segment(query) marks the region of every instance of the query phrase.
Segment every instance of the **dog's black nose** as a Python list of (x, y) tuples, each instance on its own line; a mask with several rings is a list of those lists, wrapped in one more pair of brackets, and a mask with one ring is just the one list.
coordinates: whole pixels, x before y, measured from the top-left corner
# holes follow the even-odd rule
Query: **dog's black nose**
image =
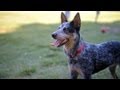
[(55, 40), (57, 35), (56, 33), (53, 33), (52, 36)]

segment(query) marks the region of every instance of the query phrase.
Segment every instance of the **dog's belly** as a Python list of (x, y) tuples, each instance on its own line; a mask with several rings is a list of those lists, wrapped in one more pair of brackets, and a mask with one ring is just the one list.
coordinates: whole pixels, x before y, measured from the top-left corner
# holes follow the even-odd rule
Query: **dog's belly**
[(96, 73), (100, 71), (105, 69), (114, 63), (115, 60), (114, 59), (111, 55), (103, 54), (105, 55), (101, 55), (98, 59), (97, 57), (93, 62), (94, 64), (94, 68), (93, 73)]
[(105, 64), (96, 64), (92, 74), (96, 73), (107, 68), (107, 67), (111, 65)]

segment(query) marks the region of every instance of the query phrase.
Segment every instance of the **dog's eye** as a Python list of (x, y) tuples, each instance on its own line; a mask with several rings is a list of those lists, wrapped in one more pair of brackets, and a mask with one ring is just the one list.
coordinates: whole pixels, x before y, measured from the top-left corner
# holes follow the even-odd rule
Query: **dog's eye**
[(63, 31), (66, 31), (67, 29), (68, 28), (64, 28)]
[(62, 30), (66, 33), (68, 33), (69, 32), (67, 28), (65, 28)]
[(71, 28), (65, 28), (62, 30), (66, 33), (74, 33), (74, 30)]

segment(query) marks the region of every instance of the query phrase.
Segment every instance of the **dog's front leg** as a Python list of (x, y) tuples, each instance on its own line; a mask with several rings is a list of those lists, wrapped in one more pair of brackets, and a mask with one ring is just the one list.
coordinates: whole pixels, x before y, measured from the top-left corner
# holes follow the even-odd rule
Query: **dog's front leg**
[(71, 70), (70, 75), (70, 79), (77, 79), (78, 75), (78, 72), (74, 71), (76, 70)]
[(78, 73), (75, 69), (74, 65), (72, 64), (67, 65), (69, 66), (70, 75), (70, 79), (77, 79), (78, 75)]

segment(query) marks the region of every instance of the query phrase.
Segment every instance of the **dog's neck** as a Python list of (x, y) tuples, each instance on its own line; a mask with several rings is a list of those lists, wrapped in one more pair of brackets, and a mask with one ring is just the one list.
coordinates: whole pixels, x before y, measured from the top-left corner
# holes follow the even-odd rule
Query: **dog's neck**
[(69, 39), (69, 41), (64, 45), (64, 49), (69, 52), (70, 51), (75, 47), (75, 42), (73, 38)]
[(75, 39), (70, 39), (64, 46), (64, 50), (67, 55), (75, 55), (75, 54), (79, 48), (80, 48), (83, 43), (83, 42), (82, 38), (79, 37), (78, 39), (74, 40)]

